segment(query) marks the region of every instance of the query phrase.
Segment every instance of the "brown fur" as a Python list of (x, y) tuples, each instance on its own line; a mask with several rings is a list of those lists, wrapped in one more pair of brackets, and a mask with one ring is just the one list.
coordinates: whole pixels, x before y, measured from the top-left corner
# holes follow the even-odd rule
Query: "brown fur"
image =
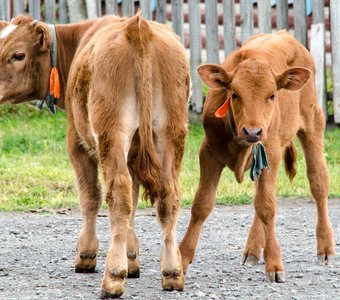
[[(56, 105), (67, 110), (69, 128), (67, 136), (68, 150), (75, 173), (83, 222), (77, 245), (75, 268), (77, 272), (90, 272), (95, 269), (98, 250), (98, 240), (96, 232), (96, 218), (101, 205), (101, 190), (98, 180), (98, 163), (104, 175), (105, 187), (105, 197), (110, 213), (110, 248), (107, 256), (102, 288), (102, 297), (116, 297), (124, 293), (125, 276), (138, 277), (140, 265), (138, 240), (134, 230), (134, 216), (137, 205), (139, 185), (144, 185), (146, 194), (157, 207), (157, 213), (162, 229), (164, 243), (161, 254), (162, 287), (167, 290), (181, 290), (184, 286), (184, 276), (181, 263), (181, 257), (176, 240), (176, 228), (180, 200), (178, 180), (187, 129), (187, 102), (189, 94), (189, 64), (183, 47), (170, 27), (143, 19), (139, 12), (134, 18), (127, 19), (110, 16), (77, 24), (56, 25), (58, 54), (57, 65), (61, 78), (61, 98)], [(51, 35), (46, 24), (21, 15), (12, 22), (20, 25), (7, 37), (0, 40), (0, 103), (8, 102), (17, 103), (37, 98), (42, 99), (46, 97), (51, 66)], [(15, 61), (11, 59), (17, 50), (27, 54), (22, 61)], [(2, 22), (0, 26), (8, 25)]]
[[(322, 111), (318, 104), (315, 87), (315, 69), (310, 53), (297, 41), (283, 30), (274, 34), (262, 34), (254, 36), (238, 50), (234, 52), (220, 65), (202, 65), (197, 69), (203, 81), (212, 89), (209, 90), (202, 117), (205, 135), (200, 151), (200, 183), (192, 207), (192, 214), (188, 229), (180, 245), (184, 271), (193, 259), (202, 225), (214, 206), (215, 193), (222, 170), (226, 166), (234, 172), (237, 180), (241, 183), (245, 171), (251, 167), (251, 147), (254, 142), (260, 141), (264, 144), (269, 162), (270, 170), (264, 170), (255, 185), (254, 207), (256, 212), (244, 251), (244, 264), (252, 264), (260, 259), (262, 247), (264, 251), (267, 280), (283, 282), (284, 278), (284, 269), (281, 257), (281, 252), (275, 234), (276, 182), (282, 149), (286, 149), (284, 159), (288, 176), (292, 179), (295, 174), (296, 151), (293, 145), (294, 136), (298, 135), (304, 151), (307, 167), (307, 173), (312, 193), (317, 203), (318, 214), (317, 237), (319, 259), (324, 263), (332, 264), (332, 256), (335, 254), (332, 227), (329, 220), (327, 209), (327, 201), (329, 189), (329, 177), (323, 151), (323, 134), (325, 123)], [(225, 101), (230, 96), (231, 118), (235, 125), (236, 137), (232, 134), (227, 117), (220, 119), (215, 117), (214, 113)], [(252, 137), (248, 132), (253, 132)]]

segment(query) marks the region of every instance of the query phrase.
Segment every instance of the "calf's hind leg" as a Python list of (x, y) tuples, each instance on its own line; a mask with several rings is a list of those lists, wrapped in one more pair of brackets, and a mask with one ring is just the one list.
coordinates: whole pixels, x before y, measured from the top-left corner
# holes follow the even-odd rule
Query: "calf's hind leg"
[(68, 131), (68, 151), (75, 172), (78, 192), (79, 196), (80, 207), (82, 214), (82, 226), (77, 244), (77, 253), (75, 261), (75, 272), (94, 272), (96, 265), (96, 259), (98, 251), (98, 240), (96, 232), (96, 221), (99, 210), (101, 206), (101, 189), (98, 180), (97, 160), (94, 156), (90, 156), (83, 146), (79, 142), (80, 140), (72, 124)]
[(162, 228), (163, 244), (161, 249), (160, 266), (161, 264), (162, 288), (169, 291), (174, 290), (183, 290), (184, 286), (184, 274), (181, 259), (181, 255), (177, 244), (176, 229), (180, 204), (180, 196), (178, 184), (179, 169), (183, 154), (184, 144), (184, 135), (179, 134), (177, 137), (177, 141), (170, 142), (164, 146), (165, 151), (161, 168), (160, 181), (161, 185), (160, 190), (160, 196), (156, 203), (157, 211), (157, 216)]
[(139, 248), (139, 244), (137, 236), (134, 227), (134, 223), (135, 215), (138, 203), (138, 196), (139, 184), (136, 176), (132, 173), (132, 181), (133, 179), (132, 189), (133, 209), (130, 218), (130, 227), (128, 232), (127, 241), (127, 246), (128, 268), (128, 278), (140, 278), (140, 267)]
[(316, 202), (317, 210), (317, 225), (316, 229), (317, 243), (317, 254), (320, 264), (332, 265), (334, 263), (335, 247), (334, 249), (333, 230), (329, 219), (327, 206), (329, 189), (329, 176), (323, 151), (324, 147), (323, 142), (323, 126), (318, 126), (312, 134), (307, 132), (300, 132), (298, 136), (304, 151), (307, 169), (307, 174), (312, 194)]
[(129, 134), (119, 134), (125, 130), (121, 128), (115, 128), (112, 132), (98, 135), (99, 152), (104, 175), (106, 190), (106, 201), (109, 208), (110, 230), (110, 244), (106, 259), (104, 275), (102, 283), (102, 289), (101, 298), (116, 298), (121, 296), (124, 292), (125, 279), (128, 275), (127, 242), (127, 238), (130, 227), (130, 221), (132, 210), (132, 179), (127, 166), (127, 162), (124, 150), (129, 148)]

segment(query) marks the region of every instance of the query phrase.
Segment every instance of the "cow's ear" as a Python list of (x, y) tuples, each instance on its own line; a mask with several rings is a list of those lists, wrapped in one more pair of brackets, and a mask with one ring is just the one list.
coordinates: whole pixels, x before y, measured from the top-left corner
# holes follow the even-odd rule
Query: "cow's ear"
[(197, 70), (197, 71), (201, 78), (204, 82), (209, 88), (228, 88), (230, 84), (231, 80), (231, 75), (225, 72), (223, 68), (219, 65), (213, 64), (204, 64), (200, 66), (199, 66)]
[(296, 91), (302, 88), (309, 79), (311, 76), (311, 72), (309, 69), (302, 67), (293, 67), (288, 69), (282, 73), (278, 75), (276, 75), (276, 79), (277, 87), (278, 90), (282, 88), (293, 91)]
[(2, 31), (5, 27), (9, 25), (9, 23), (5, 21), (0, 21), (0, 31)]
[(40, 46), (40, 50), (42, 51), (46, 51), (49, 47), (50, 36), (48, 28), (48, 26), (42, 22), (35, 20), (32, 23), (33, 29), (33, 33), (35, 36)]

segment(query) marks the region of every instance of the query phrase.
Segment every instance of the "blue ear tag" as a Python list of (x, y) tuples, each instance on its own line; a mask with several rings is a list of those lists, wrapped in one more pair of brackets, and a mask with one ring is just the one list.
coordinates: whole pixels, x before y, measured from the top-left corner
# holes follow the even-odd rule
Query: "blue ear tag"
[(252, 151), (253, 159), (250, 172), (250, 177), (252, 181), (254, 181), (258, 179), (262, 173), (262, 169), (269, 169), (269, 166), (267, 157), (265, 149), (262, 143), (260, 142), (254, 145), (253, 146)]

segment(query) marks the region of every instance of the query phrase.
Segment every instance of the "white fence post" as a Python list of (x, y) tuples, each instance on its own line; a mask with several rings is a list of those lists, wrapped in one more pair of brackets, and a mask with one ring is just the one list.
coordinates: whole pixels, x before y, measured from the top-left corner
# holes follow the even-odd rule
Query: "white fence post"
[(332, 48), (332, 62), (333, 84), (333, 93), (334, 115), (334, 119), (335, 123), (340, 123), (340, 64), (340, 0), (330, 0), (331, 21), (331, 25), (332, 31), (331, 30)]
[(271, 31), (271, 0), (258, 0), (258, 23), (259, 33), (270, 33)]
[(288, 30), (289, 29), (288, 18), (288, 0), (276, 0), (276, 13), (277, 29), (284, 29)]
[(240, 0), (240, 4), (241, 24), (241, 42), (242, 44), (247, 41), (250, 36), (253, 35), (253, 30), (254, 32), (253, 25), (253, 5), (252, 1), (246, 0)]
[(313, 57), (315, 63), (316, 69), (316, 80), (317, 94), (319, 103), (323, 110), (326, 120), (327, 118), (327, 111), (326, 94), (325, 71), (325, 45), (324, 41), (325, 33), (325, 28), (323, 22), (318, 24), (312, 24), (311, 29), (311, 44), (310, 51)]
[(172, 0), (172, 26), (177, 35), (179, 35), (181, 42), (184, 43), (184, 35), (183, 26), (184, 22), (183, 7), (183, 0)]
[(218, 24), (217, 5), (217, 1), (215, 0), (206, 0), (205, 5), (205, 13), (206, 19), (205, 17), (206, 33), (206, 42), (207, 58), (207, 62), (212, 63), (219, 63), (219, 51), (218, 28)]
[(15, 17), (19, 14), (24, 12), (25, 0), (15, 0), (13, 3), (13, 17)]
[(118, 9), (117, 0), (105, 0), (105, 6), (106, 14), (111, 14), (118, 15)]
[(47, 23), (54, 24), (55, 22), (55, 15), (56, 17), (55, 11), (56, 9), (55, 0), (45, 0), (45, 10), (46, 8), (45, 20)]
[(200, 0), (189, 0), (189, 15), (190, 37), (190, 65), (191, 73), (192, 93), (191, 98), (192, 110), (197, 113), (201, 113), (203, 106), (202, 83), (200, 78), (197, 72), (197, 68), (201, 63), (201, 23), (200, 4)]
[(166, 16), (166, 0), (157, 0), (157, 16), (156, 18), (157, 22), (165, 24), (167, 19)]
[(307, 46), (307, 25), (306, 4), (306, 0), (294, 0), (294, 33), (295, 38), (301, 42), (306, 48)]
[(236, 40), (235, 19), (235, 7), (234, 0), (223, 0), (223, 19), (224, 41), (224, 45), (225, 57), (227, 57), (230, 53), (236, 49)]

